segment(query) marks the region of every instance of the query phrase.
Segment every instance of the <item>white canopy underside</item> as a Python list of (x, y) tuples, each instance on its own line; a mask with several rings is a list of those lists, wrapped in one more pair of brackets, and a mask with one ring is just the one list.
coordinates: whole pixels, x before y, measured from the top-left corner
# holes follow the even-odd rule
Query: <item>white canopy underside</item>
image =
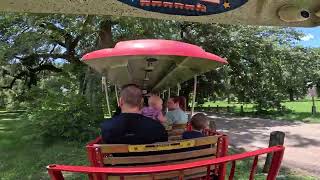
[[(130, 83), (134, 83), (139, 85), (145, 89), (157, 91), (171, 87), (176, 87), (178, 83), (181, 83), (194, 77), (194, 75), (199, 75), (214, 69), (222, 65), (222, 64), (208, 60), (189, 57), (165, 56), (150, 56), (146, 57), (142, 56), (129, 56), (127, 57), (116, 57), (105, 59), (104, 58), (85, 61), (85, 63), (96, 70), (100, 73), (105, 75), (110, 82), (119, 86), (121, 86)], [(152, 64), (153, 70), (146, 73), (146, 61), (143, 60), (148, 58), (155, 58), (158, 60)]]
[[(149, 18), (196, 22), (207, 23), (247, 24), (256, 25), (290, 26), (303, 26), (308, 27), (320, 25), (320, 15), (315, 15), (320, 12), (320, 0), (251, 0), (240, 8), (224, 13), (205, 16), (182, 16), (162, 14), (146, 11), (132, 7), (115, 0), (0, 0), (0, 11), (9, 12), (21, 12), (44, 13), (82, 14), (108, 15), (121, 16), (147, 17)], [(307, 10), (310, 12), (310, 17), (308, 20), (300, 22), (286, 22), (281, 20), (278, 15), (279, 8), (286, 5), (295, 5)]]

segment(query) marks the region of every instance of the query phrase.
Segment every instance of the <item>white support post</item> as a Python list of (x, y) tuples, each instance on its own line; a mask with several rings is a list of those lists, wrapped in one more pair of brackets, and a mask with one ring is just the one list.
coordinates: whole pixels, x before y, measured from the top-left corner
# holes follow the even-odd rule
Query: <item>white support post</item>
[(115, 85), (115, 93), (116, 97), (117, 105), (119, 105), (119, 103), (118, 90), (117, 85)]
[(109, 101), (108, 89), (107, 85), (106, 78), (104, 75), (102, 78), (102, 82), (105, 93), (107, 105), (108, 113), (111, 117), (111, 113)]
[(191, 113), (191, 117), (192, 117), (194, 113), (194, 109), (196, 97), (197, 87), (197, 77), (195, 74), (194, 79), (194, 86), (193, 93), (192, 104)]
[(177, 96), (180, 96), (180, 88), (181, 90), (180, 84), (177, 84)]
[(168, 88), (168, 100), (171, 96), (171, 88)]

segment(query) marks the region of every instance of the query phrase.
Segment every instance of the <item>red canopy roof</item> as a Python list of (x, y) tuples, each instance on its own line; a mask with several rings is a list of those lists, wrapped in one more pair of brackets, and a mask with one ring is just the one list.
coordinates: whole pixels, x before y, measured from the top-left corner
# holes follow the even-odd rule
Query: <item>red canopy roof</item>
[(137, 40), (125, 41), (117, 43), (114, 48), (98, 50), (87, 54), (83, 56), (83, 61), (88, 61), (94, 59), (106, 58), (110, 57), (121, 56), (149, 56), (147, 55), (162, 56), (160, 55), (167, 56), (169, 55), (174, 56), (186, 56), (204, 59), (215, 61), (227, 64), (227, 61), (220, 57), (214, 54), (204, 51), (201, 47), (194, 45), (182, 42), (169, 40), (154, 40), (149, 39), (145, 40)]
[[(216, 55), (206, 52), (200, 47), (190, 44), (182, 42), (169, 40), (154, 40), (149, 39), (145, 40), (136, 40), (120, 42), (113, 48), (98, 50), (84, 55), (82, 59), (87, 64), (99, 72), (104, 74), (112, 83), (119, 85), (130, 83), (135, 83), (140, 85), (147, 89), (157, 90), (174, 86), (191, 78), (195, 75), (201, 74), (217, 68), (219, 65), (228, 64), (226, 60)], [(153, 60), (149, 61), (151, 57)]]

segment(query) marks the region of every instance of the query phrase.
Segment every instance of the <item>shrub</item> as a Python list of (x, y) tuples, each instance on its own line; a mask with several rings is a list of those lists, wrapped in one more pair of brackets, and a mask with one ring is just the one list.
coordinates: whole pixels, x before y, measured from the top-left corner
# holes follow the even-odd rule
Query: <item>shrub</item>
[(28, 126), (32, 127), (33, 136), (44, 138), (47, 142), (53, 140), (59, 139), (81, 141), (85, 141), (93, 138), (97, 136), (100, 122), (103, 120), (103, 114), (96, 114), (97, 110), (88, 103), (85, 96), (79, 93), (79, 87), (75, 78), (68, 74), (64, 74), (63, 76), (52, 76), (42, 81), (38, 87), (34, 87), (26, 93), (22, 99), (26, 104), (26, 108), (27, 112), (25, 114), (28, 121)]
[(83, 96), (79, 95), (71, 94), (67, 96), (60, 96), (57, 94), (51, 94), (45, 91), (46, 97), (40, 99), (32, 106), (28, 108), (27, 113), (27, 117), (29, 121), (34, 129), (34, 134), (41, 137), (45, 138), (46, 140), (59, 139), (63, 139), (80, 141), (84, 141), (97, 136), (99, 122), (103, 120), (99, 118), (93, 113), (93, 108), (88, 104)]

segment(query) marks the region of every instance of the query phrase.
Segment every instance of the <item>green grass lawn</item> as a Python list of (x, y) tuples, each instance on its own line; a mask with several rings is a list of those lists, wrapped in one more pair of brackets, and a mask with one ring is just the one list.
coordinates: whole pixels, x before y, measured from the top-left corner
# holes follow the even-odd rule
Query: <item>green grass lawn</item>
[[(83, 165), (87, 163), (85, 147), (83, 144), (68, 142), (57, 142), (53, 144), (45, 144), (38, 141), (34, 141), (28, 137), (28, 129), (24, 129), (22, 125), (24, 123), (20, 116), (20, 113), (10, 113), (2, 111), (0, 114), (0, 152), (1, 156), (0, 161), (0, 180), (22, 180), (28, 179), (32, 180), (49, 179), (46, 170), (46, 165), (56, 163), (78, 165)], [(79, 179), (79, 177), (75, 176), (71, 179)]]
[[(49, 143), (45, 144), (34, 140), (28, 136), (30, 130), (23, 127), (24, 121), (20, 115), (22, 113), (12, 113), (1, 111), (0, 114), (0, 152), (1, 156), (0, 161), (0, 180), (15, 180), (19, 179), (28, 180), (38, 180), (49, 179), (45, 167), (49, 164), (87, 165), (87, 160), (85, 148), (85, 144), (81, 144), (72, 142), (56, 142), (51, 144)], [(240, 180), (247, 179), (249, 173), (248, 169), (253, 161), (246, 160), (248, 161), (243, 161), (237, 164), (237, 170), (236, 179)], [(281, 172), (281, 177), (286, 180), (315, 180), (315, 178), (293, 174), (286, 170)], [(73, 174), (68, 174), (68, 179), (87, 179), (82, 175), (78, 176)], [(258, 171), (256, 178), (258, 180), (265, 179), (265, 175)], [(235, 153), (237, 151), (231, 151), (231, 153)]]
[(240, 109), (242, 105), (243, 107), (244, 112), (250, 112), (254, 111), (254, 104), (244, 104), (232, 102), (229, 105), (227, 101), (217, 101), (215, 102), (207, 102), (203, 104), (203, 107), (225, 107), (230, 106), (228, 107), (233, 107), (235, 108), (235, 112), (240, 112)]
[[(295, 121), (299, 121), (311, 123), (320, 123), (320, 99), (317, 99), (315, 104), (316, 104), (317, 109), (318, 113), (316, 115), (312, 115), (311, 113), (312, 103), (311, 99), (305, 99), (307, 100), (295, 101), (291, 102), (287, 101), (288, 102), (284, 102), (281, 104), (287, 108), (285, 109), (291, 110), (288, 112), (284, 112), (280, 113), (276, 112), (271, 112), (267, 114), (261, 115), (258, 114), (257, 116), (268, 118), (283, 120)], [(207, 102), (202, 105), (205, 107), (217, 107), (217, 105), (220, 107), (225, 107), (229, 106), (231, 107), (235, 107), (235, 113), (239, 113), (241, 105), (242, 105), (245, 113), (244, 115), (254, 115), (256, 116), (254, 108), (254, 104), (247, 104), (235, 103), (233, 102), (229, 104), (225, 101), (218, 101), (214, 102)]]

